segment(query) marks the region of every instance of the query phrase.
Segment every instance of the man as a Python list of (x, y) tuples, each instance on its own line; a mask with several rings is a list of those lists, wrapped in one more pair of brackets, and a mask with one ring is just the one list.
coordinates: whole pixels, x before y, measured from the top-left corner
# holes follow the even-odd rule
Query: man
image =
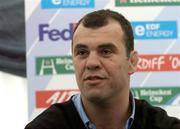
[(53, 105), (41, 114), (25, 127), (28, 129), (180, 129), (180, 122), (177, 118), (169, 117), (163, 109), (157, 107), (153, 107), (143, 100), (135, 100), (130, 91), (130, 75), (136, 71), (138, 59), (138, 53), (134, 50), (133, 33), (130, 23), (119, 13), (109, 10), (100, 10), (88, 14), (79, 21), (75, 30), (72, 41), (72, 55), (77, 83), (81, 93), (80, 95), (75, 95), (67, 102)]

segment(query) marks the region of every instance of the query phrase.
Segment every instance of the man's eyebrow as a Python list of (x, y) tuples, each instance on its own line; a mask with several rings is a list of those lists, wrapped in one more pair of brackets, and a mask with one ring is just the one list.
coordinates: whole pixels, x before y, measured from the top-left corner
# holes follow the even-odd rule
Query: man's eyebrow
[(80, 49), (81, 47), (81, 49), (84, 48), (88, 48), (86, 45), (82, 44), (78, 43), (80, 44), (75, 45), (74, 50)]
[(104, 43), (106, 44), (102, 44), (98, 46), (99, 49), (106, 48), (116, 49), (116, 46), (114, 44), (110, 43)]

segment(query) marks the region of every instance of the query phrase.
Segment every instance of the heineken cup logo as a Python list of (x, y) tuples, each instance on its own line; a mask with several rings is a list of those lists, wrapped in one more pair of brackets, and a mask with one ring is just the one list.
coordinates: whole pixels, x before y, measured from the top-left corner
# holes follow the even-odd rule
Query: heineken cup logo
[(66, 74), (72, 74), (74, 73), (74, 69), (71, 56), (52, 56), (48, 57), (37, 57), (36, 60), (36, 74), (41, 76), (44, 75), (49, 75)]
[(115, 6), (158, 6), (160, 5), (171, 6), (175, 5), (174, 6), (180, 5), (180, 0), (116, 0), (115, 2)]
[(120, 3), (127, 3), (129, 1), (125, 0), (120, 0)]

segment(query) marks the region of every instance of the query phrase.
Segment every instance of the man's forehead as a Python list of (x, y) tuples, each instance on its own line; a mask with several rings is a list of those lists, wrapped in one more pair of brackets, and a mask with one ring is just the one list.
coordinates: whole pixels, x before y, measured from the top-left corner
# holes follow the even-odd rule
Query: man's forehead
[(87, 27), (82, 24), (84, 23), (80, 23), (76, 29), (74, 33), (74, 35), (78, 32), (84, 30), (97, 30), (108, 27), (112, 27), (115, 26), (115, 28), (119, 27), (117, 28), (121, 30), (121, 26), (119, 22), (115, 20), (111, 19), (107, 21), (109, 22), (108, 23), (103, 25), (104, 26), (98, 26), (95, 25), (93, 26), (94, 25), (90, 26)]
[[(101, 44), (109, 44), (117, 41), (122, 42), (123, 34), (121, 27), (117, 21), (110, 21), (109, 24), (106, 25), (95, 29), (91, 28), (84, 27), (82, 23), (80, 24), (74, 33), (72, 41), (72, 46), (74, 49), (76, 45), (79, 44), (80, 44), (81, 48), (86, 46), (87, 47), (89, 46), (85, 43), (92, 43), (94, 42), (94, 38), (96, 38), (96, 42), (96, 43)], [(86, 45), (82, 46), (82, 44), (84, 44)], [(77, 48), (79, 48), (79, 45), (78, 46)], [(102, 37), (100, 38), (99, 38), (98, 37)], [(97, 38), (99, 39), (97, 40)]]
[[(103, 43), (99, 44), (95, 45), (97, 46), (92, 46), (97, 49), (106, 48), (116, 48), (116, 45), (112, 43)], [(88, 44), (79, 43), (75, 45), (74, 48), (75, 49), (88, 49), (90, 47), (89, 44)]]

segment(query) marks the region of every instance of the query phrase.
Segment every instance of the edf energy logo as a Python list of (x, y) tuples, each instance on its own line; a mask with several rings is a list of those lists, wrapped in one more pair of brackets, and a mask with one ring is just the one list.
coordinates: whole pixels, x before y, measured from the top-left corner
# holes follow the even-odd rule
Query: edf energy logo
[(54, 8), (94, 8), (94, 0), (41, 0), (41, 6), (43, 9)]
[(145, 40), (148, 39), (146, 40), (153, 39), (176, 39), (177, 37), (177, 22), (175, 21), (159, 21), (154, 22), (133, 22), (131, 23), (133, 27), (134, 35), (135, 39)]
[(180, 0), (115, 0), (115, 5), (118, 6), (150, 6), (154, 5), (152, 6), (157, 6), (161, 5), (170, 6), (174, 5), (175, 6), (180, 5)]
[(38, 28), (39, 34), (39, 41), (49, 40), (53, 41), (57, 41), (61, 39), (65, 41), (70, 40), (72, 39), (73, 31), (76, 24), (72, 24), (71, 22), (68, 27), (64, 29), (63, 27), (63, 29), (57, 28), (53, 28), (49, 26), (51, 25), (47, 24), (40, 24)]

